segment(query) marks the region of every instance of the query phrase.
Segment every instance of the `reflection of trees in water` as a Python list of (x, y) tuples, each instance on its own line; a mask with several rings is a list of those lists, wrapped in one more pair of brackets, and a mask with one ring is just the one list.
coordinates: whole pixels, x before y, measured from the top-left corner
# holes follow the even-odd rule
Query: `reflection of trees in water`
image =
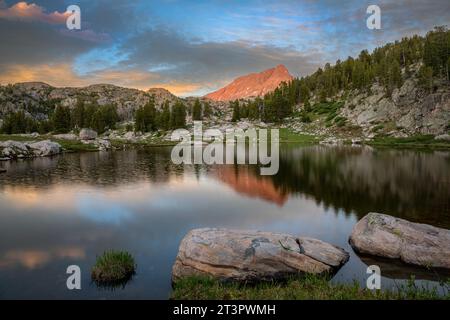
[(360, 217), (371, 211), (378, 211), (406, 218), (410, 220), (430, 223), (448, 227), (450, 223), (450, 158), (448, 153), (436, 152), (422, 152), (391, 150), (374, 150), (367, 148), (337, 147), (335, 148), (317, 146), (308, 148), (287, 148), (280, 150), (280, 172), (272, 178), (276, 186), (282, 191), (292, 193), (301, 193), (312, 195), (317, 201), (325, 206), (344, 209), (347, 213), (354, 211)]
[(182, 176), (187, 169), (182, 165), (175, 165), (170, 160), (170, 148), (152, 148), (139, 150), (135, 149), (131, 150), (111, 152), (91, 152), (72, 154), (66, 154), (61, 156), (41, 158), (30, 160), (12, 162), (8, 163), (8, 173), (2, 175), (2, 182), (6, 185), (14, 185), (46, 187), (59, 183), (84, 183), (97, 186), (114, 186), (120, 184), (133, 183), (137, 181), (148, 180), (155, 183), (164, 183), (169, 181), (172, 176)]
[[(343, 209), (346, 213), (355, 212), (360, 217), (371, 211), (376, 211), (403, 217), (410, 220), (446, 227), (450, 227), (450, 156), (448, 152), (425, 152), (390, 150), (374, 150), (367, 148), (314, 146), (306, 148), (284, 145), (280, 151), (280, 169), (276, 176), (261, 176), (257, 166), (230, 166), (174, 165), (170, 159), (171, 148), (134, 149), (123, 151), (70, 154), (49, 158), (43, 158), (5, 163), (4, 166), (8, 171), (0, 176), (0, 188), (7, 186), (16, 186), (45, 187), (60, 183), (82, 183), (105, 187), (142, 181), (157, 183), (167, 183), (172, 177), (182, 176), (186, 173), (194, 175), (198, 178), (202, 175), (214, 175), (242, 194), (263, 199), (283, 205), (289, 194), (304, 194), (314, 197), (319, 204), (337, 209)], [(218, 176), (216, 170), (223, 170)]]

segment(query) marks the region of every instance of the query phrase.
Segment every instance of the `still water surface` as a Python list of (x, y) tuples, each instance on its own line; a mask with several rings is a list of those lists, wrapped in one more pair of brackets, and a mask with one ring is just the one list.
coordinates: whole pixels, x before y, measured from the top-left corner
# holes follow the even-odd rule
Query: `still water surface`
[[(8, 171), (0, 176), (0, 298), (81, 298), (85, 299), (112, 298), (167, 299), (171, 292), (170, 275), (180, 240), (191, 228), (218, 227), (256, 229), (314, 237), (345, 248), (351, 255), (349, 261), (331, 281), (342, 282), (358, 281), (365, 286), (367, 264), (379, 264), (382, 269), (384, 289), (394, 287), (413, 274), (425, 284), (434, 285), (435, 274), (398, 263), (356, 255), (348, 244), (348, 237), (354, 224), (369, 211), (383, 212), (410, 220), (450, 228), (450, 153), (437, 151), (406, 151), (364, 148), (282, 145), (280, 155), (280, 171), (275, 177), (260, 176), (258, 168), (246, 166), (185, 166), (171, 164), (169, 148), (155, 148), (109, 152), (72, 154), (2, 164)], [(90, 281), (90, 270), (97, 255), (108, 249), (123, 249), (132, 252), (138, 264), (136, 276), (123, 288), (109, 289), (99, 288)], [(66, 287), (66, 267), (72, 264), (80, 265), (82, 272), (82, 291), (69, 291)]]

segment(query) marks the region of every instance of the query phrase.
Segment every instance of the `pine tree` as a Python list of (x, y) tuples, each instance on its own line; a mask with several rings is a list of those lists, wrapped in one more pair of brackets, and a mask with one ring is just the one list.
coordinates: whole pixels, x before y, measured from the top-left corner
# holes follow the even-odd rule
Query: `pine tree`
[(157, 127), (157, 114), (153, 99), (152, 99), (143, 106), (137, 109), (135, 115), (135, 130), (142, 132), (147, 132), (155, 130)]
[(171, 128), (174, 129), (184, 128), (186, 125), (186, 108), (184, 104), (180, 101), (177, 101), (173, 107), (172, 110), (170, 120), (171, 118)]
[(33, 120), (25, 115), (25, 112), (21, 110), (17, 112), (8, 114), (3, 120), (1, 131), (2, 133), (9, 134), (30, 133), (31, 130), (36, 131), (34, 127)]
[(73, 108), (71, 117), (72, 123), (72, 127), (82, 129), (85, 125), (85, 104), (84, 100), (80, 99), (78, 99), (74, 109)]
[(55, 132), (58, 133), (66, 133), (70, 131), (71, 129), (71, 124), (70, 111), (68, 107), (61, 106), (57, 106), (53, 114), (52, 119), (53, 127)]
[(419, 71), (419, 82), (420, 86), (428, 92), (431, 92), (433, 87), (433, 70), (431, 67), (423, 65)]
[(236, 122), (240, 120), (241, 118), (240, 114), (240, 110), (239, 101), (237, 100), (235, 101), (230, 103), (230, 106), (233, 110), (232, 118), (232, 122)]
[(113, 129), (118, 121), (119, 119), (116, 106), (112, 105), (103, 105), (98, 108), (94, 113), (92, 117), (91, 123), (91, 127), (99, 133), (103, 133), (108, 129)]
[(171, 112), (169, 102), (167, 101), (165, 101), (163, 105), (162, 111), (160, 115), (160, 128), (164, 129), (162, 130), (166, 130), (170, 129)]
[(203, 108), (203, 116), (206, 118), (210, 118), (212, 114), (212, 112), (211, 105), (207, 102), (205, 102)]
[(202, 106), (199, 100), (200, 99), (196, 99), (194, 104), (192, 114), (192, 118), (194, 121), (198, 120), (202, 120)]

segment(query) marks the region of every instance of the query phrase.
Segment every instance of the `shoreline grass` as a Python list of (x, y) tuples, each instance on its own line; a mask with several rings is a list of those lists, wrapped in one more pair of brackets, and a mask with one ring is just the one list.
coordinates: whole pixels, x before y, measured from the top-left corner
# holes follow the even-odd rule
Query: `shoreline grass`
[(339, 284), (330, 282), (326, 277), (310, 276), (306, 276), (301, 278), (292, 278), (287, 281), (282, 283), (272, 282), (262, 283), (255, 285), (250, 285), (231, 283), (223, 283), (213, 279), (205, 277), (190, 277), (179, 280), (174, 285), (173, 291), (170, 299), (179, 300), (183, 299), (192, 300), (277, 300), (446, 300), (450, 299), (450, 293), (448, 289), (444, 295), (438, 293), (437, 288), (426, 287), (417, 285), (413, 279), (409, 280), (405, 285), (399, 285), (396, 290), (370, 290), (363, 288), (355, 281), (350, 284)]
[(405, 148), (418, 149), (427, 149), (425, 148), (434, 149), (450, 149), (450, 142), (444, 141), (435, 140), (433, 135), (417, 135), (408, 137), (401, 138), (397, 138), (384, 136), (380, 136), (376, 137), (371, 141), (364, 143), (371, 146), (380, 147)]
[(285, 128), (281, 128), (280, 130), (279, 128), (279, 135), (280, 143), (292, 143), (303, 144), (307, 145), (318, 144), (320, 140), (318, 136), (312, 135), (302, 134), (296, 133), (289, 129)]

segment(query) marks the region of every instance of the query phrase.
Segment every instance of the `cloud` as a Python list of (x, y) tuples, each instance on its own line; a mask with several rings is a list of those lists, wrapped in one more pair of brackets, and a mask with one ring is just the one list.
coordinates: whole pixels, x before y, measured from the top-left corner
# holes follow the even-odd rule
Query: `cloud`
[(200, 89), (201, 85), (197, 84), (175, 81), (169, 81), (163, 82), (161, 78), (158, 74), (137, 70), (106, 70), (80, 75), (74, 72), (71, 64), (60, 63), (58, 64), (44, 64), (32, 66), (26, 65), (8, 65), (0, 74), (0, 84), (23, 82), (44, 82), (56, 87), (82, 87), (100, 83), (113, 84), (124, 87), (135, 88), (143, 90), (148, 90), (149, 88), (156, 87), (164, 88), (177, 95), (185, 95), (190, 94)]
[(60, 13), (56, 11), (52, 13), (46, 13), (44, 8), (33, 3), (28, 4), (25, 2), (19, 2), (8, 8), (3, 8), (0, 5), (0, 18), (12, 20), (31, 21), (36, 21), (43, 22), (51, 24), (64, 24), (69, 14), (65, 12), (64, 13)]
[(24, 23), (20, 21), (16, 21), (0, 19), (0, 72), (2, 72), (2, 65), (17, 64), (26, 64), (30, 65), (48, 63), (70, 62), (78, 55), (88, 51), (98, 45), (96, 42), (90, 41), (79, 37), (69, 36), (50, 25), (37, 22)]
[(162, 28), (154, 28), (145, 31), (127, 40), (119, 49), (128, 58), (120, 62), (121, 66), (125, 68), (131, 66), (143, 70), (147, 70), (159, 65), (168, 65), (172, 67), (161, 70), (159, 74), (164, 79), (172, 79), (183, 82), (204, 83), (214, 84), (209, 89), (214, 89), (226, 82), (242, 74), (259, 71), (276, 66), (281, 63), (286, 65), (290, 71), (296, 75), (305, 75), (316, 69), (322, 61), (320, 52), (310, 51), (301, 52), (292, 47), (276, 47), (271, 45), (255, 44), (244, 41), (214, 42), (190, 40), (175, 32)]

